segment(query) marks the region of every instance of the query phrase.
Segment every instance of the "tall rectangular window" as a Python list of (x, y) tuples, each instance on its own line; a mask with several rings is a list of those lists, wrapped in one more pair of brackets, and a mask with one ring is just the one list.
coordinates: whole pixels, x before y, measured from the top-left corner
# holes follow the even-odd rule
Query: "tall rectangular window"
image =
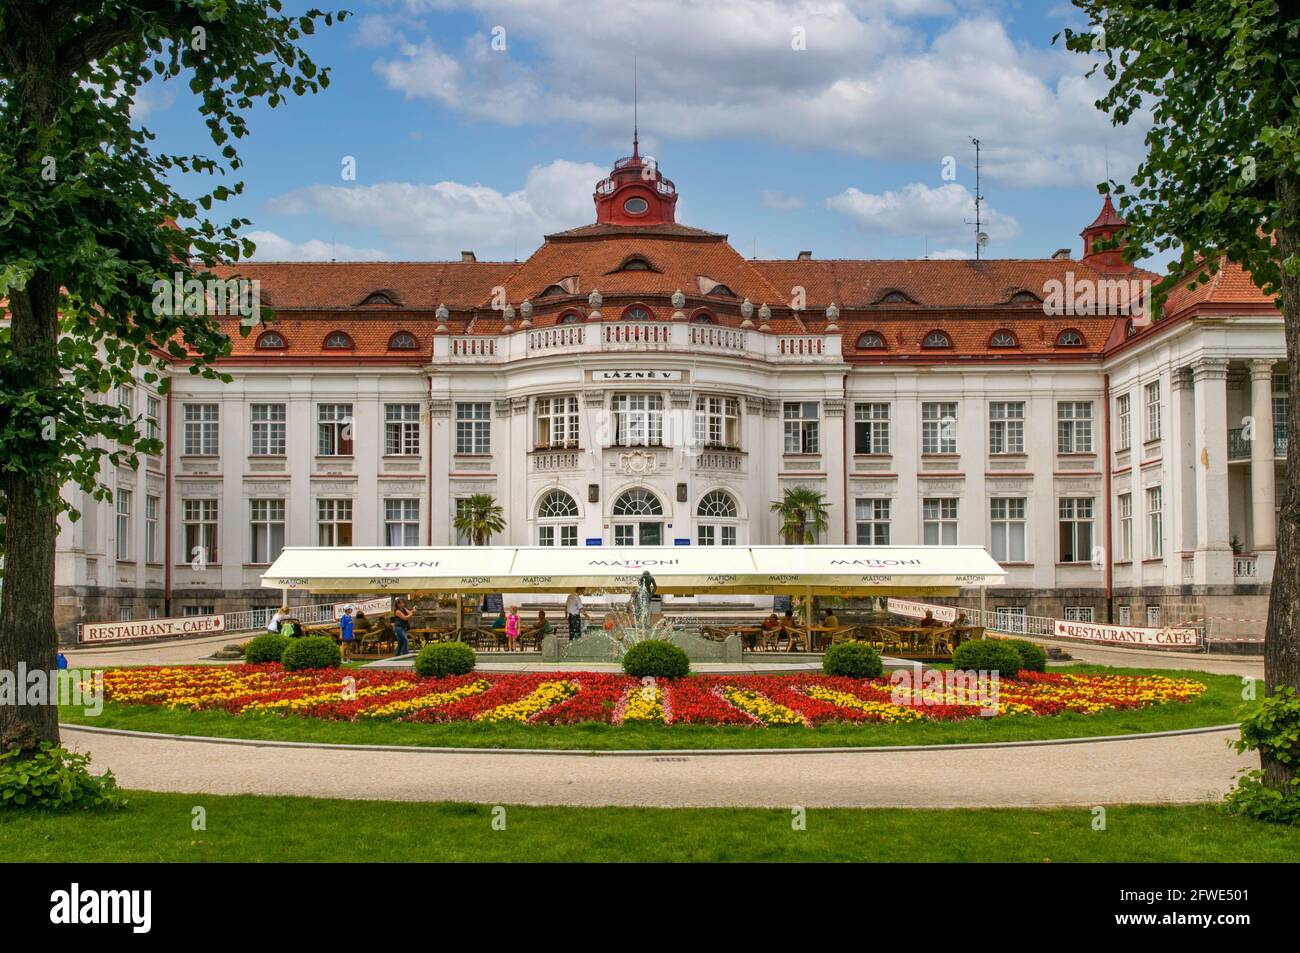
[(1161, 487), (1156, 486), (1146, 489), (1147, 516), (1146, 529), (1146, 558), (1163, 558), (1163, 496)]
[(410, 547), (419, 545), (420, 512), (419, 499), (385, 499), (384, 504), (385, 534), (385, 545), (391, 547)]
[(1092, 557), (1094, 508), (1094, 500), (1090, 498), (1076, 498), (1066, 497), (1059, 500), (1060, 563), (1090, 562)]
[(1160, 385), (1159, 380), (1146, 385), (1144, 389), (1146, 408), (1146, 433), (1145, 440), (1150, 441), (1161, 438), (1161, 418)]
[(1148, 604), (1146, 607), (1146, 625), (1149, 627), (1160, 627), (1162, 623), (1161, 620), (1161, 607), (1157, 604)]
[(989, 419), (989, 453), (994, 454), (1024, 454), (1024, 412), (1025, 406), (1023, 402), (991, 402), (990, 406)]
[(579, 418), (578, 399), (576, 395), (563, 395), (558, 396), (538, 398), (535, 402), (536, 449), (558, 448), (576, 448), (579, 444)]
[(186, 403), (183, 408), (183, 453), (187, 455), (197, 455), (214, 456), (219, 454), (219, 405), (215, 403)]
[(736, 398), (716, 395), (700, 395), (696, 400), (695, 435), (697, 445), (708, 448), (733, 449), (739, 448), (740, 415), (739, 402)]
[(149, 395), (146, 399), (145, 435), (149, 440), (162, 441), (161, 417), (162, 413), (162, 403), (159, 398)]
[(255, 499), (250, 501), (251, 545), (250, 562), (254, 564), (269, 564), (275, 561), (284, 546), (285, 532), (285, 501), (277, 499)]
[(1026, 611), (1024, 607), (1004, 607), (995, 607), (994, 629), (998, 631), (1016, 633), (1024, 633), (1026, 629)]
[(1058, 453), (1064, 454), (1092, 452), (1092, 403), (1088, 401), (1060, 401), (1058, 405)]
[(1117, 547), (1118, 562), (1129, 562), (1132, 558), (1132, 494), (1126, 493), (1118, 496), (1118, 532)]
[(416, 403), (384, 404), (385, 420), (384, 451), (385, 455), (418, 455), (420, 451), (420, 406)]
[(452, 523), (453, 529), (456, 535), (455, 541), (456, 545), (471, 545), (473, 542), (468, 532), (457, 525), (458, 520), (467, 511), (470, 501), (466, 496), (455, 500), (455, 512)]
[(132, 560), (132, 518), (133, 495), (132, 491), (118, 488), (115, 494), (116, 502), (116, 558), (120, 561)]
[(145, 511), (145, 563), (160, 563), (159, 533), (160, 521), (160, 497), (153, 495), (147, 495)]
[(185, 542), (184, 561), (201, 560), (209, 565), (217, 563), (219, 553), (217, 545), (218, 513), (218, 501), (214, 499), (187, 499), (182, 502), (182, 521), (184, 529)]
[(1281, 456), (1288, 455), (1289, 413), (1290, 402), (1289, 397), (1289, 379), (1287, 373), (1273, 375), (1272, 403), (1274, 431), (1275, 455)]
[(345, 547), (352, 545), (352, 499), (319, 499), (317, 505), (318, 546)]
[(282, 403), (256, 403), (250, 405), (251, 425), (251, 451), (253, 456), (285, 455), (287, 427), (286, 405)]
[(858, 454), (890, 454), (890, 404), (886, 402), (855, 403), (854, 437), (855, 443), (854, 452)]
[(819, 453), (819, 428), (820, 406), (817, 401), (783, 402), (784, 453)]
[(318, 456), (351, 456), (353, 452), (353, 405), (349, 403), (332, 403), (318, 405)]
[(1094, 620), (1094, 609), (1090, 606), (1067, 606), (1065, 609), (1065, 620), (1069, 621), (1085, 623), (1092, 623)]
[(615, 438), (617, 446), (661, 446), (663, 442), (663, 426), (664, 410), (663, 397), (659, 394), (633, 393), (613, 395), (612, 404), (616, 428)]
[(458, 402), (455, 409), (456, 433), (456, 454), (486, 454), (491, 452), (491, 404), (488, 400), (474, 402)]
[(1026, 498), (995, 498), (990, 501), (991, 533), (990, 537), (993, 558), (1000, 563), (1015, 563), (1027, 561), (1026, 540)]
[(856, 516), (856, 544), (861, 545), (871, 545), (886, 546), (890, 545), (891, 500), (887, 498), (863, 498), (855, 500)]
[(115, 400), (119, 410), (119, 416), (122, 421), (128, 421), (134, 419), (135, 407), (135, 390), (133, 386), (126, 384), (116, 386), (115, 393)]
[(1131, 445), (1131, 404), (1130, 395), (1124, 394), (1116, 397), (1116, 449), (1122, 451), (1130, 449)]
[(1117, 624), (1124, 626), (1131, 625), (1131, 606), (1127, 604), (1122, 604), (1117, 606)]
[(923, 544), (928, 545), (956, 545), (957, 539), (958, 500), (954, 498), (928, 498), (923, 500)]
[(957, 453), (957, 402), (922, 402), (922, 453)]

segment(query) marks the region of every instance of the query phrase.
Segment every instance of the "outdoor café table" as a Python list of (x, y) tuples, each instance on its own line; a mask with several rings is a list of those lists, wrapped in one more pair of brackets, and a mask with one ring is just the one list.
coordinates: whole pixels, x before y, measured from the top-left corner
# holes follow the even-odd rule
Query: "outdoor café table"
[(757, 638), (763, 631), (761, 627), (733, 627), (730, 631), (734, 634), (740, 635), (744, 644), (751, 650), (756, 649)]
[(808, 629), (809, 637), (809, 650), (814, 652), (818, 651), (817, 645), (819, 636), (824, 636), (829, 638), (832, 633), (840, 630), (840, 626), (814, 626)]
[(453, 627), (445, 626), (441, 627), (431, 627), (413, 628), (409, 630), (409, 634), (417, 643), (422, 644), (434, 641), (441, 641), (450, 633), (454, 631)]
[(913, 650), (919, 649), (922, 637), (932, 644), (932, 634), (936, 631), (936, 627), (910, 626), (903, 627), (891, 627), (893, 631), (910, 642)]

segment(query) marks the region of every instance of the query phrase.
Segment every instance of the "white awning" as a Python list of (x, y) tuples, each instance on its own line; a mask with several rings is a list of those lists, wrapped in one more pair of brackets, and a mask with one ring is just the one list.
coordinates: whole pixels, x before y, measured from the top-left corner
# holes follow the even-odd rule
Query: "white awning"
[(970, 546), (878, 547), (798, 546), (715, 547), (463, 547), (443, 548), (370, 548), (286, 547), (262, 578), (263, 587), (321, 592), (567, 592), (577, 588), (623, 590), (633, 587), (644, 570), (652, 574), (660, 592), (675, 594), (698, 592), (788, 593), (905, 595), (909, 594), (956, 595), (960, 589), (1003, 584), (1005, 572), (983, 548)]

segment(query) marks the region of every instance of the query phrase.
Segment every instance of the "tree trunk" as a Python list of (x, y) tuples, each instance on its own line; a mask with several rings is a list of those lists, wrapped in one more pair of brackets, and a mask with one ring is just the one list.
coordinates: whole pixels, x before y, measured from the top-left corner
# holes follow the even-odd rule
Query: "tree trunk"
[[(1276, 562), (1272, 577), (1265, 643), (1265, 690), (1271, 695), (1278, 687), (1291, 686), (1300, 692), (1300, 467), (1295, 466), (1300, 443), (1295, 437), (1293, 422), (1288, 433), (1289, 443), (1277, 538)], [(1294, 403), (1300, 393), (1300, 278), (1282, 273), (1282, 298), (1288, 369), (1289, 392)], [(1300, 181), (1284, 174), (1277, 179), (1277, 193), (1284, 223), (1295, 222), (1300, 211)], [(1279, 791), (1297, 775), (1297, 769), (1261, 752), (1261, 765), (1266, 786)], [(1300, 232), (1289, 226), (1278, 230), (1277, 237), (1279, 260), (1300, 255)], [(1272, 439), (1272, 433), (1256, 439)]]
[[(5, 560), (3, 586), (0, 590), (0, 670), (14, 673), (16, 691), (23, 693), (26, 686), (17, 680), (19, 666), (48, 673), (56, 668), (57, 640), (54, 624), (54, 565), (57, 518), (49, 503), (58, 489), (47, 476), (6, 472), (0, 480), (6, 499)], [(35, 367), (33, 383), (43, 390), (56, 388), (59, 378), (57, 355), (57, 315), (59, 282), (47, 273), (34, 274), (24, 290), (11, 295), (12, 344), (15, 357), (26, 367)], [(29, 751), (44, 741), (58, 742), (57, 696), (47, 705), (0, 705), (0, 751), (17, 747)], [(47, 501), (43, 506), (38, 495), (44, 494)]]

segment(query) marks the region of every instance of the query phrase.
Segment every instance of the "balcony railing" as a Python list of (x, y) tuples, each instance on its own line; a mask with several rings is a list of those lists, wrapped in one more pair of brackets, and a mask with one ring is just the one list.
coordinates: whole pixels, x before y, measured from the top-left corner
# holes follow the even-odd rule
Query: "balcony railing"
[(1257, 575), (1257, 556), (1253, 555), (1238, 555), (1234, 556), (1234, 579), (1254, 579)]
[[(1240, 460), (1251, 459), (1251, 442), (1243, 437), (1244, 428), (1236, 428), (1228, 430), (1228, 460)], [(1274, 426), (1273, 438), (1274, 456), (1279, 457), (1286, 457), (1288, 448), (1288, 434), (1286, 428)]]

